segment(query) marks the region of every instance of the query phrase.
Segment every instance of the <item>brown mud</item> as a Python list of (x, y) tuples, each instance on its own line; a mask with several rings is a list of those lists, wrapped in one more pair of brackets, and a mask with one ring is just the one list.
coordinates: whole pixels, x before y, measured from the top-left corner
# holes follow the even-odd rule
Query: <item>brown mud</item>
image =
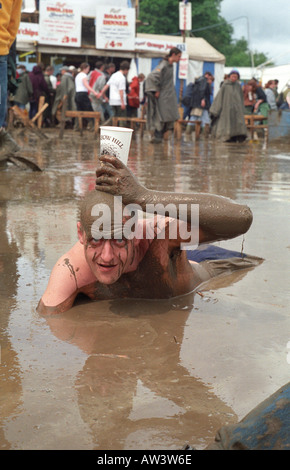
[(142, 140), (137, 132), (133, 138), (128, 164), (142, 184), (152, 189), (181, 192), (208, 192), (229, 197), (250, 207), (255, 218), (247, 235), (218, 245), (264, 258), (264, 262), (254, 269), (215, 279), (199, 293), (165, 301), (130, 300), (90, 302), (82, 298), (70, 312), (57, 316), (40, 317), (35, 310), (55, 262), (77, 239), (76, 223), (79, 198), (89, 189), (93, 189), (99, 143), (89, 131), (81, 137), (77, 132), (66, 130), (61, 141), (57, 131), (44, 129), (48, 139), (41, 139), (34, 133), (14, 134), (23, 156), (36, 163), (43, 171), (35, 172), (9, 164), (0, 170), (0, 326), (1, 335), (0, 449), (180, 449), (187, 443), (201, 450), (212, 441), (219, 426), (238, 420), (289, 380), (290, 362), (289, 272), (290, 260), (290, 150), (281, 142), (270, 147), (261, 141), (238, 144), (216, 144), (209, 139), (196, 142), (184, 136), (180, 143), (170, 139), (158, 145), (150, 144), (146, 134)]

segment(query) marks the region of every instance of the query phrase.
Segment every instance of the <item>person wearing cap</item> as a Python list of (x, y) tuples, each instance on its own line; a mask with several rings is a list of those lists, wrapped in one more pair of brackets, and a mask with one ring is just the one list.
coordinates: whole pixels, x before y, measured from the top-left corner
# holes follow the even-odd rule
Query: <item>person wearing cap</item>
[(75, 94), (75, 85), (74, 78), (68, 66), (63, 66), (61, 69), (61, 78), (60, 83), (57, 87), (54, 101), (52, 109), (52, 115), (53, 121), (58, 118), (57, 113), (61, 105), (64, 96), (67, 96), (67, 110), (76, 111)]
[[(36, 309), (41, 314), (50, 314), (66, 312), (73, 306), (79, 294), (83, 294), (92, 300), (127, 298), (167, 299), (191, 292), (201, 283), (223, 272), (230, 273), (239, 269), (253, 267), (261, 262), (256, 258), (243, 257), (224, 260), (224, 264), (204, 261), (204, 263), (193, 262), (192, 251), (183, 248), (183, 243), (189, 243), (192, 247), (192, 236), (196, 239), (195, 243), (206, 243), (233, 238), (247, 232), (252, 222), (252, 214), (250, 209), (227, 198), (209, 194), (189, 194), (155, 191), (142, 186), (132, 172), (119, 159), (109, 155), (102, 155), (96, 171), (96, 189), (87, 193), (81, 203), (79, 220), (77, 227), (79, 241), (65, 254), (58, 260), (53, 269), (46, 289)], [(195, 205), (199, 205), (199, 215), (195, 214), (192, 209)]]
[(217, 94), (209, 110), (212, 121), (212, 137), (225, 142), (243, 142), (247, 137), (247, 130), (244, 117), (244, 101), (243, 92), (239, 81), (240, 75), (237, 70), (233, 69), (230, 73), (228, 77), (224, 82)]

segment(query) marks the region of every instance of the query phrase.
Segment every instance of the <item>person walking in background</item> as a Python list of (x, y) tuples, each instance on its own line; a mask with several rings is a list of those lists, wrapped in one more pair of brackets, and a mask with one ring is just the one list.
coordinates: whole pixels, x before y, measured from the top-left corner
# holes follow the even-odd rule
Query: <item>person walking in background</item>
[[(253, 79), (256, 83), (255, 93), (256, 95), (256, 102), (254, 106), (254, 109), (253, 113), (259, 115), (266, 116), (267, 118), (270, 107), (267, 102), (267, 98), (265, 92), (258, 82), (259, 81), (254, 78)], [(263, 120), (263, 124), (267, 124), (267, 120)]]
[(243, 142), (247, 137), (247, 130), (244, 117), (244, 99), (242, 89), (239, 80), (240, 76), (238, 71), (232, 70), (218, 92), (209, 111), (212, 119), (212, 136), (217, 139), (227, 142)]
[(251, 80), (242, 87), (243, 92), (244, 104), (244, 113), (245, 115), (249, 115), (253, 113), (255, 104), (256, 102), (256, 92), (255, 94), (256, 88), (256, 84), (255, 80)]
[[(90, 69), (90, 65), (85, 62), (80, 65), (80, 72), (76, 75), (75, 80), (75, 100), (78, 111), (93, 111), (91, 101), (89, 97), (89, 93), (91, 93), (97, 97), (97, 94), (93, 88), (89, 85), (88, 78), (88, 74)], [(84, 120), (84, 123), (87, 124), (89, 120)]]
[(97, 95), (99, 98), (103, 97), (107, 90), (109, 89), (109, 103), (113, 111), (113, 115), (120, 117), (126, 116), (126, 107), (127, 103), (126, 88), (126, 77), (129, 71), (130, 65), (129, 61), (122, 61), (120, 65), (120, 70), (112, 74), (107, 83), (103, 88), (101, 92)]
[(144, 82), (145, 78), (144, 74), (141, 73), (134, 77), (133, 78), (129, 85), (129, 92), (127, 96), (127, 116), (130, 117), (137, 117), (139, 106), (140, 108), (140, 83)]
[(44, 74), (44, 78), (47, 84), (49, 91), (48, 95), (46, 97), (46, 102), (49, 105), (44, 112), (43, 117), (43, 121), (45, 126), (50, 127), (52, 124), (52, 109), (56, 91), (56, 77), (53, 75), (54, 71), (54, 67), (52, 66), (46, 66)]
[(89, 85), (93, 88), (95, 83), (98, 78), (98, 77), (102, 75), (104, 69), (104, 65), (103, 61), (100, 60), (95, 63), (95, 69), (90, 72), (88, 76)]
[(157, 143), (161, 142), (164, 134), (167, 130), (172, 130), (174, 126), (174, 122), (179, 118), (177, 98), (174, 83), (173, 73), (174, 69), (173, 64), (179, 62), (181, 57), (181, 51), (175, 47), (170, 50), (170, 52), (151, 73), (147, 77), (145, 83), (145, 91), (147, 98), (147, 129), (153, 133), (151, 141), (153, 143)]
[(55, 75), (54, 77), (54, 67), (51, 65), (50, 65), (45, 68), (44, 76), (47, 82), (48, 86), (54, 90), (56, 89), (56, 84), (57, 80)]
[[(74, 78), (68, 66), (63, 66), (61, 69), (61, 77), (60, 82), (56, 89), (55, 97), (52, 109), (52, 118), (54, 123), (56, 119), (60, 122), (60, 115), (58, 114), (65, 95), (66, 97), (66, 109), (72, 111), (76, 110), (75, 95), (75, 83)], [(72, 125), (72, 123), (69, 119), (68, 121), (70, 121)]]
[[(106, 82), (104, 71), (105, 65), (101, 62), (96, 62), (96, 67), (98, 64), (99, 68), (96, 68), (93, 72), (94, 74), (89, 81), (90, 85), (97, 94), (101, 91)], [(91, 102), (93, 110), (101, 113), (101, 123), (103, 123), (105, 119), (102, 104), (104, 98), (99, 99), (95, 94), (90, 93), (89, 97), (90, 97)]]
[(208, 111), (211, 105), (211, 89), (214, 79), (213, 75), (209, 72), (205, 72), (204, 75), (196, 79), (194, 84), (193, 84), (189, 107), (190, 107), (190, 116), (189, 123), (185, 132), (190, 133), (193, 128), (195, 122), (199, 123), (195, 127), (195, 137), (197, 141), (199, 139), (201, 127), (205, 130), (206, 137), (209, 133), (210, 122), (211, 123)]
[(272, 110), (277, 110), (276, 97), (275, 90), (276, 92), (276, 84), (274, 80), (270, 80), (266, 83), (265, 88), (265, 93), (268, 105), (269, 105), (271, 111)]
[(33, 71), (28, 73), (32, 84), (33, 92), (30, 102), (29, 117), (31, 119), (35, 116), (38, 111), (38, 105), (40, 96), (49, 96), (49, 89), (43, 73), (43, 65), (44, 64), (40, 63), (33, 67)]
[(16, 152), (19, 148), (19, 147), (12, 137), (5, 131), (7, 110), (8, 88), (8, 76), (7, 65), (9, 52), (11, 47), (15, 40), (20, 22), (21, 12), (22, 0), (8, 0), (0, 3), (0, 159), (10, 152)]
[(13, 101), (15, 106), (16, 104), (20, 109), (25, 109), (27, 104), (28, 104), (33, 92), (32, 84), (25, 66), (20, 64), (17, 68), (18, 77), (19, 83), (18, 81), (18, 86), (14, 95), (14, 99)]
[[(95, 83), (94, 88), (98, 93), (100, 93), (108, 81), (112, 74), (114, 74), (116, 70), (115, 64), (111, 62), (112, 63), (105, 64), (103, 74), (98, 77)], [(107, 89), (100, 99), (103, 115), (104, 120), (105, 120), (104, 124), (107, 125), (111, 122), (113, 115), (113, 111), (110, 105), (109, 100), (109, 89)]]

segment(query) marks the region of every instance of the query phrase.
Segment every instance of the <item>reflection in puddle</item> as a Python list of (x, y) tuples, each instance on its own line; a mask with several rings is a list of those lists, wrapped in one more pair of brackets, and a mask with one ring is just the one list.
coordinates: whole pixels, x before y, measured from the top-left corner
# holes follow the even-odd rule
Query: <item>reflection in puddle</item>
[(215, 145), (210, 141), (170, 140), (156, 147), (137, 135), (132, 140), (129, 165), (145, 187), (168, 191), (195, 191), (216, 193), (250, 205), (254, 215), (254, 223), (244, 239), (239, 238), (220, 245), (232, 249), (263, 257), (266, 261), (256, 269), (232, 277), (216, 279), (196, 293), (167, 301), (148, 301), (134, 300), (91, 302), (81, 299), (71, 311), (57, 317), (40, 318), (34, 311), (55, 262), (76, 240), (77, 201), (89, 189), (93, 189), (99, 144), (91, 136), (82, 139), (73, 132), (66, 131), (63, 141), (48, 131), (51, 140), (48, 146), (29, 134), (23, 138), (24, 156), (33, 159), (44, 170), (36, 175), (10, 166), (0, 171), (0, 230), (1, 368), (0, 449), (180, 449), (187, 443), (201, 449), (211, 442), (220, 426), (242, 417), (256, 405), (289, 380), (289, 365), (286, 360), (289, 337), (289, 232), (290, 178), (289, 151), (278, 145), (272, 150), (261, 145)]

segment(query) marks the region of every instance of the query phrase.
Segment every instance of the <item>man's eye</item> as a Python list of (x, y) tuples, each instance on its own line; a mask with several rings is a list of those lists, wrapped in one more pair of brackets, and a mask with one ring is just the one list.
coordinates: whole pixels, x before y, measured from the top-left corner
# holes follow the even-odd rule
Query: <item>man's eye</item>
[(92, 238), (90, 242), (95, 245), (100, 244), (103, 240), (102, 238), (96, 239), (98, 238)]
[(126, 240), (121, 238), (122, 239), (114, 239), (112, 240), (115, 245), (121, 247), (125, 246), (126, 244)]

